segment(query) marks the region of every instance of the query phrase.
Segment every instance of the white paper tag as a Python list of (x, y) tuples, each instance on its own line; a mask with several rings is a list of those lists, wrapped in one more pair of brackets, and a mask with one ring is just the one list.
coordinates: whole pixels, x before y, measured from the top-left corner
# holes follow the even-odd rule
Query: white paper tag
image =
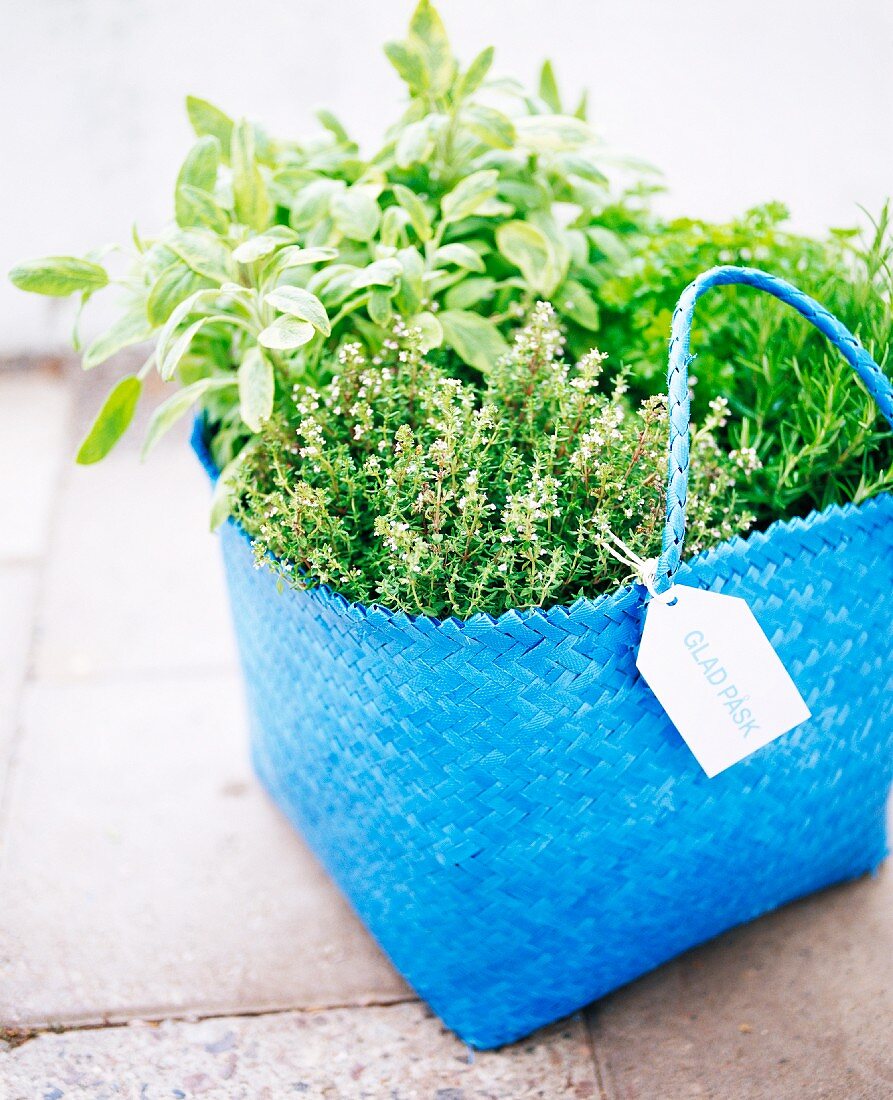
[(636, 666), (709, 778), (714, 776), (809, 718), (809, 709), (745, 600), (678, 584), (649, 602)]

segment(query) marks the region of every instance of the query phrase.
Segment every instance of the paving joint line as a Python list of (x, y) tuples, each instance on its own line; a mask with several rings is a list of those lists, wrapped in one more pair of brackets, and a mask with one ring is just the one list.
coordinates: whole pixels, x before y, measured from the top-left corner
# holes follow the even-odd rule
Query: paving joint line
[(407, 995), (393, 999), (371, 999), (358, 1002), (337, 1002), (308, 1006), (295, 1005), (275, 1008), (239, 1009), (202, 1012), (181, 1011), (173, 1014), (151, 1012), (122, 1019), (110, 1018), (89, 1022), (26, 1027), (0, 1026), (0, 1043), (6, 1043), (9, 1050), (13, 1050), (45, 1035), (56, 1035), (125, 1028), (137, 1023), (155, 1027), (165, 1022), (184, 1023), (199, 1023), (210, 1020), (235, 1019), (250, 1019), (283, 1016), (296, 1013), (309, 1015), (332, 1011), (347, 1010), (360, 1011), (373, 1008), (389, 1008), (407, 1004), (423, 1003), (416, 996)]
[(608, 1079), (595, 1032), (594, 1019), (595, 1011), (591, 1006), (583, 1010), (583, 1017), (590, 1050), (598, 1095), (598, 1100), (612, 1100), (612, 1093), (607, 1086)]

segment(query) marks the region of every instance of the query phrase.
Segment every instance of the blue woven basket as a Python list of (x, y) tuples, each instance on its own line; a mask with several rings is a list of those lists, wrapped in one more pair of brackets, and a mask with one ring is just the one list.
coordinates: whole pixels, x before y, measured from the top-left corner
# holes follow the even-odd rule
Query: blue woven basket
[[(247, 537), (233, 522), (223, 530), (222, 545), (248, 696), (254, 766), (269, 792), (307, 840), (399, 970), (451, 1028), (478, 1048), (500, 1045), (579, 1008), (697, 943), (804, 894), (876, 868), (886, 853), (885, 808), (893, 764), (893, 678), (890, 571), (893, 554), (893, 494), (857, 506), (837, 507), (720, 545), (681, 565), (688, 430), (688, 336), (695, 299), (715, 283), (745, 282), (796, 306), (842, 349), (893, 424), (893, 394), (879, 369), (840, 323), (794, 288), (759, 272), (724, 267), (704, 275), (687, 290), (674, 319), (670, 374), (671, 448), (667, 528), (657, 585), (679, 582), (745, 597), (812, 711), (812, 719), (715, 778), (708, 780), (634, 667), (646, 596), (638, 585), (574, 605), (442, 621), (353, 604), (328, 589), (280, 592), (270, 571), (255, 569)], [(195, 447), (212, 477), (215, 473), (199, 430)]]

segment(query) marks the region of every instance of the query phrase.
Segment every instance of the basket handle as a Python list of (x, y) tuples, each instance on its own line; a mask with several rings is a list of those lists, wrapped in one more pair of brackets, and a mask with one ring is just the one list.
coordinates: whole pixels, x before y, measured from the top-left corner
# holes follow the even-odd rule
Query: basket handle
[(893, 428), (893, 387), (881, 369), (850, 331), (820, 304), (788, 282), (758, 269), (730, 266), (719, 266), (700, 274), (682, 293), (673, 315), (669, 346), (668, 381), (669, 455), (666, 502), (666, 516), (661, 553), (655, 570), (654, 590), (660, 594), (669, 588), (680, 565), (685, 533), (689, 455), (690, 400), (688, 378), (688, 365), (693, 357), (690, 353), (691, 326), (696, 302), (710, 287), (740, 284), (767, 292), (797, 310), (835, 345), (854, 369)]

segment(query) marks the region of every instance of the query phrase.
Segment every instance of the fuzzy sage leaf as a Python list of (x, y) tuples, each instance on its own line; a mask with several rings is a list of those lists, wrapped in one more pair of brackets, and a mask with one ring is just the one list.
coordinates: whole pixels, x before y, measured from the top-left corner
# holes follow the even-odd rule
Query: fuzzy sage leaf
[(290, 351), (301, 347), (312, 340), (316, 331), (313, 325), (308, 322), (289, 316), (282, 316), (262, 330), (258, 337), (258, 341), (262, 346), (271, 350), (284, 351)]
[(53, 297), (64, 297), (77, 292), (92, 292), (106, 286), (109, 281), (108, 274), (102, 266), (93, 262), (68, 256), (55, 256), (25, 262), (14, 267), (10, 272), (9, 276), (14, 285), (20, 289)]
[(243, 119), (236, 123), (232, 131), (230, 152), (233, 176), (233, 194), (236, 217), (244, 224), (258, 231), (265, 229), (272, 215), (272, 207), (265, 183), (256, 159), (254, 130), (250, 123)]
[(155, 328), (147, 317), (144, 306), (140, 303), (131, 311), (124, 314), (90, 344), (83, 357), (82, 365), (85, 370), (90, 370), (101, 364), (118, 352), (128, 347), (148, 340)]
[(203, 378), (177, 391), (155, 410), (149, 424), (143, 445), (141, 455), (144, 460), (159, 441), (193, 406), (201, 398), (209, 392), (236, 388), (237, 384), (235, 378)]
[(309, 323), (326, 337), (331, 334), (331, 325), (326, 310), (319, 298), (304, 288), (288, 286), (282, 286), (268, 293), (264, 299), (267, 303), (280, 312)]
[(252, 347), (247, 350), (238, 369), (238, 388), (241, 418), (253, 432), (260, 432), (263, 424), (272, 413), (275, 390), (274, 372), (271, 362), (263, 353), (260, 348)]
[(464, 361), (474, 366), (486, 375), (491, 369), (497, 360), (508, 352), (509, 347), (496, 325), (490, 320), (472, 311), (458, 310), (445, 310), (436, 315), (442, 330), (444, 342), (453, 347)]
[(100, 461), (109, 453), (127, 429), (132, 421), (142, 389), (142, 383), (137, 376), (127, 376), (119, 381), (111, 391), (99, 411), (92, 425), (80, 446), (76, 456), (77, 463), (81, 465), (89, 465)]
[(186, 96), (186, 107), (189, 120), (198, 136), (211, 136), (217, 139), (220, 144), (222, 155), (228, 159), (230, 155), (230, 146), (233, 127), (233, 120), (217, 107), (205, 100), (194, 96)]

